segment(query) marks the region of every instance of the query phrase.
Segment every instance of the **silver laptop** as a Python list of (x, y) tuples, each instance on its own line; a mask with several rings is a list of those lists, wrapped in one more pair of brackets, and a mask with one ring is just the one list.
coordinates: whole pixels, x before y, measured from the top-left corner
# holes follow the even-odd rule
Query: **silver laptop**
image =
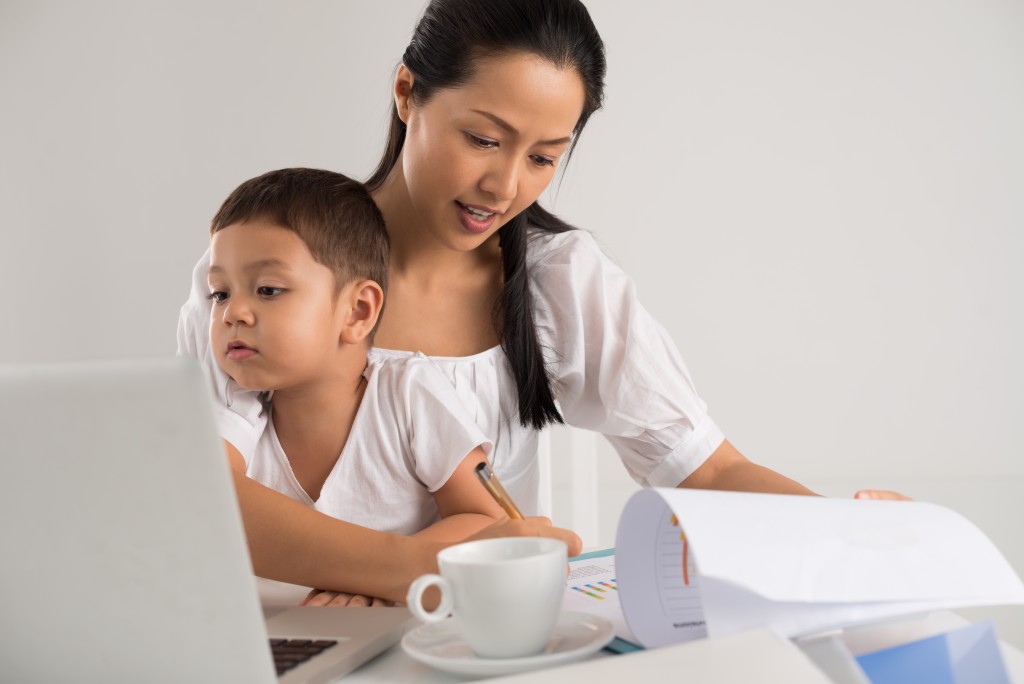
[[(259, 600), (227, 462), (215, 429), (208, 380), (202, 368), (191, 358), (0, 367), (0, 682), (322, 682), (337, 678), (398, 641), (411, 622), (405, 608), (287, 608), (265, 618)], [(273, 658), (269, 640), (292, 642), (284, 658)], [(281, 668), (311, 652), (318, 653), (280, 673)]]

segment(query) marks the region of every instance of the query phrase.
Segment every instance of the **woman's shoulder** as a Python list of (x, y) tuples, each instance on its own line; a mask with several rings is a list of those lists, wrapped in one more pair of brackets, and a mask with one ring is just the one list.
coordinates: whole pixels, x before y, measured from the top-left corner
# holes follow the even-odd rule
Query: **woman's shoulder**
[(528, 244), (527, 253), (528, 264), (531, 269), (542, 268), (546, 265), (557, 263), (567, 263), (581, 259), (598, 258), (602, 257), (602, 252), (593, 235), (588, 231), (580, 229), (573, 229), (562, 232), (552, 232), (531, 228), (528, 232)]

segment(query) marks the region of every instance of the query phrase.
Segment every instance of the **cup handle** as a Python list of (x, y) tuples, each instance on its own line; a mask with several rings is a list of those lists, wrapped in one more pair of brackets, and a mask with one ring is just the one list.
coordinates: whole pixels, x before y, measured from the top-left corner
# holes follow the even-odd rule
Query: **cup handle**
[[(410, 586), (406, 599), (406, 605), (415, 617), (424, 622), (430, 623), (439, 621), (448, 617), (453, 607), (452, 590), (450, 583), (444, 578), (436, 574), (427, 574), (417, 578)], [(436, 585), (441, 592), (441, 600), (439, 606), (432, 612), (426, 611), (422, 605), (422, 596), (425, 590)]]

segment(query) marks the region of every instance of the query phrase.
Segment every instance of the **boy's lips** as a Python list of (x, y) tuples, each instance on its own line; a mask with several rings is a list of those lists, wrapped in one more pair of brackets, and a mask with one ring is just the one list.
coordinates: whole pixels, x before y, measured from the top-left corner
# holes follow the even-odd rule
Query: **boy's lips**
[(233, 341), (228, 343), (226, 355), (228, 359), (236, 361), (245, 360), (252, 357), (257, 353), (256, 349), (251, 347), (240, 341)]

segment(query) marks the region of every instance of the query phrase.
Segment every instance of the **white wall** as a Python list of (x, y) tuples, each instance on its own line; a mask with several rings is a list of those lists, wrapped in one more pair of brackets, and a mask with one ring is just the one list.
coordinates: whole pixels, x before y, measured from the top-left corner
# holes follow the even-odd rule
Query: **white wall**
[[(592, 120), (563, 181), (548, 199), (555, 210), (590, 231), (637, 280), (643, 299), (679, 343), (703, 397), (731, 440), (750, 456), (830, 494), (847, 495), (860, 486), (892, 487), (957, 508), (984, 528), (1024, 573), (1024, 547), (1014, 526), (1022, 516), (1024, 413), (1024, 279), (1020, 267), (1024, 249), (1024, 5), (1013, 0), (707, 1), (628, 3), (594, 0), (588, 3), (609, 50), (607, 107)], [(363, 177), (372, 169), (382, 143), (389, 81), (422, 2), (70, 2), (6, 0), (0, 4), (0, 268), (7, 298), (0, 339), (0, 362), (172, 354), (177, 313), (212, 215), (225, 195), (243, 179), (282, 166), (323, 166)], [(606, 505), (593, 546), (611, 544), (619, 504), (634, 489), (611, 454), (598, 461)], [(1006, 612), (998, 630), (1024, 644), (1024, 617)]]

